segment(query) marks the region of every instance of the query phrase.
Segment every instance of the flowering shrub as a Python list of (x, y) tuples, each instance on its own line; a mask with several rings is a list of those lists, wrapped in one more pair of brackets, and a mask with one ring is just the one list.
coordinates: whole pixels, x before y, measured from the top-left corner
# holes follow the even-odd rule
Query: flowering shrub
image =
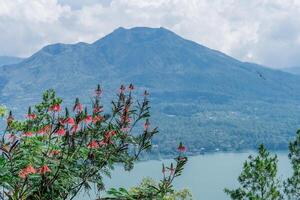
[[(21, 121), (15, 120), (11, 111), (7, 119), (7, 127), (0, 143), (0, 188), (0, 199), (20, 200), (25, 199), (72, 199), (84, 188), (88, 190), (91, 189), (91, 184), (95, 184), (99, 191), (104, 189), (103, 176), (108, 176), (116, 163), (122, 163), (127, 171), (132, 169), (134, 163), (139, 157), (141, 153), (151, 147), (151, 139), (157, 132), (156, 128), (151, 129), (149, 121), (149, 106), (148, 95), (146, 91), (142, 101), (134, 101), (132, 94), (134, 86), (130, 85), (127, 89), (122, 85), (116, 99), (112, 104), (111, 115), (104, 114), (100, 99), (102, 91), (99, 85), (95, 91), (95, 95), (92, 100), (92, 108), (88, 109), (81, 104), (77, 98), (71, 111), (67, 108), (63, 112), (62, 105), (62, 100), (56, 96), (54, 90), (49, 90), (43, 94), (42, 102), (29, 109), (25, 120)], [(177, 168), (171, 169), (171, 179), (178, 175)], [(162, 188), (167, 191), (170, 186), (163, 181)], [(186, 161), (178, 161), (180, 166)], [(143, 124), (142, 128), (137, 127)]]

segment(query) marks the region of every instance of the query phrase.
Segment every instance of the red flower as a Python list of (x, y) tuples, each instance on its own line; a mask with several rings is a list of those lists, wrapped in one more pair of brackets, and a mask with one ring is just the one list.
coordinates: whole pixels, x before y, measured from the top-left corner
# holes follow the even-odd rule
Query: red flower
[(131, 120), (128, 115), (124, 115), (123, 117), (122, 115), (122, 122), (125, 123), (130, 123), (131, 121)]
[(40, 134), (45, 134), (51, 131), (51, 125), (47, 125), (45, 126), (36, 133)]
[(109, 140), (111, 135), (108, 133), (110, 132), (106, 132), (104, 138), (105, 136), (105, 141), (108, 141)]
[(38, 172), (41, 174), (46, 174), (47, 172), (51, 172), (51, 169), (47, 166), (49, 165), (45, 165), (41, 167), (38, 169)]
[(118, 133), (114, 130), (111, 130), (107, 132), (106, 133), (105, 135), (109, 138), (111, 136), (113, 136), (117, 134)]
[(185, 157), (179, 157), (178, 160), (181, 161), (186, 161), (188, 159)]
[(33, 133), (31, 132), (27, 132), (23, 133), (23, 136), (28, 137), (34, 136), (33, 135)]
[(131, 128), (127, 126), (128, 127), (123, 127), (122, 126), (121, 131), (126, 132)]
[(134, 85), (132, 84), (130, 84), (128, 88), (130, 89), (128, 90), (134, 90)]
[(95, 123), (96, 123), (103, 120), (104, 117), (100, 115), (96, 115), (98, 116), (94, 116), (92, 122)]
[(56, 105), (52, 105), (49, 109), (49, 111), (57, 112), (61, 111), (61, 106), (58, 104), (54, 104)]
[(26, 178), (29, 174), (35, 174), (36, 173), (36, 169), (34, 168), (30, 165), (29, 164), (26, 168), (22, 169), (19, 173), (19, 177), (24, 178), (22, 179)]
[(128, 103), (125, 107), (123, 112), (126, 113), (128, 113), (130, 106)]
[(78, 124), (77, 124), (73, 125), (73, 127), (71, 129), (72, 132), (75, 133), (77, 132), (79, 127)]
[(82, 104), (80, 103), (79, 103), (75, 104), (75, 106), (73, 107), (73, 111), (77, 112), (78, 113), (82, 112), (83, 108)]
[(36, 114), (32, 113), (31, 114), (27, 114), (26, 118), (30, 119), (31, 120), (37, 119), (35, 118), (37, 117)]
[(107, 131), (105, 134), (105, 141), (109, 141), (111, 136), (113, 136), (117, 134), (117, 132), (113, 130), (109, 130), (111, 131)]
[(85, 117), (84, 121), (85, 123), (89, 123), (93, 121), (93, 120), (92, 116), (89, 115)]
[(99, 142), (100, 147), (101, 146), (105, 146), (109, 144), (113, 144), (111, 140), (103, 140)]
[(19, 173), (19, 177), (23, 179), (25, 179), (26, 178), (28, 174), (21, 170)]
[(75, 123), (74, 119), (70, 117), (69, 117), (64, 120), (64, 124), (71, 125), (73, 126)]
[(25, 168), (25, 169), (27, 173), (34, 174), (36, 173), (36, 169), (34, 168), (30, 165)]
[(181, 141), (178, 147), (178, 151), (181, 153), (182, 153), (186, 152), (186, 148), (182, 143)]
[(113, 130), (109, 132), (111, 133), (110, 134), (113, 136), (117, 134), (118, 133), (114, 130)]
[(56, 135), (64, 136), (65, 134), (65, 130), (62, 128), (60, 128), (56, 133), (58, 134)]
[(126, 89), (124, 85), (121, 85), (120, 89), (120, 93), (123, 93), (125, 90)]
[(14, 134), (6, 134), (6, 137), (10, 140), (14, 140), (18, 137)]
[(93, 112), (96, 113), (102, 112), (103, 110), (101, 107), (97, 106), (96, 105), (93, 109)]
[(149, 128), (150, 124), (148, 119), (147, 119), (144, 125), (144, 130), (147, 130)]
[(49, 154), (52, 156), (58, 155), (60, 152), (59, 150), (52, 150)]
[(174, 174), (175, 170), (172, 162), (170, 168), (171, 169), (169, 169), (172, 176)]
[(102, 146), (108, 145), (107, 144), (107, 142), (103, 141), (100, 141), (99, 145)]
[(94, 148), (92, 149), (96, 148), (99, 148), (100, 147), (99, 143), (95, 140), (93, 140), (87, 145), (89, 149), (90, 148)]

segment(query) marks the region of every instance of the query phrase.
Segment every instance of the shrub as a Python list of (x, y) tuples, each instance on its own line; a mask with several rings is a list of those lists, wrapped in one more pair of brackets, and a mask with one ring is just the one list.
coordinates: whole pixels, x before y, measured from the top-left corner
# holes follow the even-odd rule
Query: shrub
[[(110, 114), (104, 114), (101, 102), (101, 95), (102, 89), (98, 86), (92, 99), (92, 113), (76, 99), (71, 112), (67, 108), (62, 113), (62, 99), (58, 98), (53, 90), (46, 91), (43, 96), (42, 102), (29, 109), (25, 120), (15, 120), (11, 112), (7, 118), (7, 127), (0, 143), (0, 187), (2, 187), (0, 195), (3, 199), (17, 200), (28, 199), (73, 199), (83, 188), (90, 190), (92, 184), (96, 184), (99, 191), (104, 189), (103, 176), (109, 176), (116, 163), (122, 163), (127, 171), (132, 169), (135, 161), (139, 158), (141, 153), (151, 147), (151, 139), (158, 132), (156, 128), (150, 128), (149, 117), (150, 119), (148, 93), (145, 93), (142, 101), (134, 101), (132, 94), (134, 88), (131, 84), (128, 89), (122, 86), (116, 100), (112, 102), (112, 109)], [(144, 128), (138, 128), (142, 123)]]

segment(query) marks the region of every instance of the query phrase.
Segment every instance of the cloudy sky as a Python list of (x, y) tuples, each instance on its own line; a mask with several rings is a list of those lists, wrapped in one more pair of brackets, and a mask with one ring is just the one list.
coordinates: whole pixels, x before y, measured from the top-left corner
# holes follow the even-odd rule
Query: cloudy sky
[(79, 41), (92, 42), (100, 38), (121, 26), (127, 28), (138, 26), (165, 27), (188, 39), (190, 39), (214, 49), (222, 51), (241, 60), (255, 62), (277, 68), (296, 66), (300, 66), (300, 0), (294, 0), (0, 0), (0, 55), (23, 56), (28, 56), (47, 44), (60, 42), (65, 43), (74, 43)]

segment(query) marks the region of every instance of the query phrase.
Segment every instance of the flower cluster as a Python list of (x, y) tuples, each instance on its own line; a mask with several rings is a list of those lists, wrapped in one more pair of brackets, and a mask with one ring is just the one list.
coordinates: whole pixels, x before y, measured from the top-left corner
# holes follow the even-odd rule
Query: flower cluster
[(30, 174), (34, 174), (38, 173), (42, 175), (44, 175), (48, 172), (51, 172), (51, 169), (47, 166), (49, 165), (44, 165), (37, 169), (35, 169), (32, 165), (28, 165), (19, 172), (19, 177), (23, 179), (27, 178)]

